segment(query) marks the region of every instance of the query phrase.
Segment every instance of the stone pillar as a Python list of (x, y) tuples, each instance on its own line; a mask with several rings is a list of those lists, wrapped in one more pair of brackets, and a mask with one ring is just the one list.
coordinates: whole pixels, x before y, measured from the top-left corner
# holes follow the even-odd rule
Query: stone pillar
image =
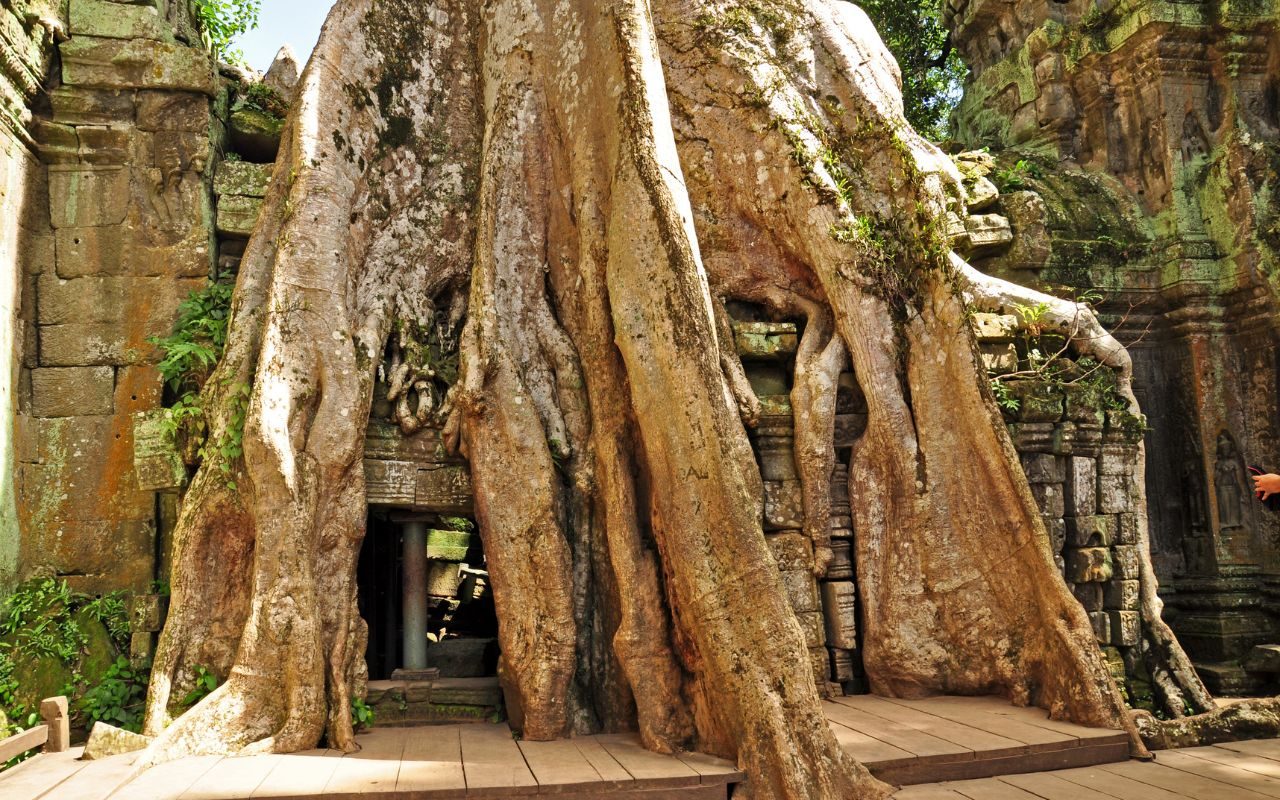
[(393, 673), (393, 680), (430, 680), (437, 677), (437, 671), (428, 668), (427, 653), (428, 598), (427, 589), (427, 528), (425, 522), (418, 520), (405, 520), (402, 529), (402, 568), (403, 572), (402, 607), (403, 667)]

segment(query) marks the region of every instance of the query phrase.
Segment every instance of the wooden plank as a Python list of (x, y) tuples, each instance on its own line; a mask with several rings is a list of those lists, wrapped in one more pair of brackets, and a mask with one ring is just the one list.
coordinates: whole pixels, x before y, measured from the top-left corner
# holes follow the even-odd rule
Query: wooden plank
[(1104, 765), (1099, 768), (1104, 771), (1130, 778), (1142, 783), (1185, 795), (1191, 798), (1212, 798), (1212, 800), (1264, 800), (1265, 795), (1231, 786), (1215, 780), (1198, 776), (1162, 765), (1159, 761), (1153, 763), (1131, 762)]
[(172, 800), (179, 797), (199, 781), (216, 763), (224, 759), (220, 756), (199, 756), (166, 763), (153, 767), (117, 789), (111, 797), (126, 800), (130, 798), (147, 798), (151, 800)]
[(582, 756), (596, 769), (606, 787), (626, 788), (636, 780), (604, 747), (595, 736), (578, 738), (574, 740)]
[(1003, 757), (1027, 752), (1027, 747), (1021, 742), (964, 725), (871, 695), (859, 695), (835, 699), (836, 703), (848, 706), (929, 734), (957, 745), (966, 747), (987, 757)]
[(600, 785), (602, 781), (600, 774), (586, 758), (572, 740), (564, 739), (544, 742), (521, 741), (518, 746), (539, 787), (539, 793), (544, 794), (580, 790)]
[(1033, 706), (1023, 707), (1014, 705), (1005, 699), (996, 697), (967, 697), (949, 696), (937, 699), (937, 701), (960, 707), (970, 707), (1000, 716), (1008, 717), (1024, 724), (1043, 728), (1067, 738), (1084, 740), (1099, 739), (1110, 740), (1118, 737), (1127, 740), (1127, 735), (1122, 731), (1106, 728), (1093, 728), (1061, 720), (1052, 720), (1046, 710)]
[(538, 785), (507, 725), (477, 724), (460, 727), (460, 743), (468, 796), (536, 794)]
[(1078, 747), (1081, 741), (1072, 737), (1065, 737), (1029, 724), (991, 713), (978, 705), (963, 705), (946, 703), (945, 699), (913, 700), (901, 700), (894, 698), (886, 698), (891, 702), (945, 719), (1019, 742), (1026, 747), (1029, 754), (1044, 750), (1059, 750)]
[(954, 791), (971, 800), (1042, 800), (1037, 796), (1010, 784), (1005, 783), (997, 778), (986, 778), (977, 780), (936, 784), (941, 788), (946, 788)]
[(835, 720), (829, 720), (830, 727), (842, 748), (854, 758), (870, 768), (881, 767), (893, 767), (916, 763), (920, 761), (914, 754), (888, 744), (851, 728)]
[(841, 724), (919, 757), (939, 762), (945, 762), (973, 759), (973, 753), (971, 749), (894, 721), (881, 718), (856, 708), (832, 702), (824, 703), (824, 708), (829, 718)]
[(676, 755), (680, 760), (700, 775), (702, 784), (724, 784), (741, 782), (745, 780), (745, 774), (737, 768), (735, 764), (724, 759), (697, 752), (687, 752)]
[(1003, 775), (998, 780), (1021, 789), (1045, 800), (1115, 800), (1113, 796), (1065, 780), (1050, 773)]
[(1058, 750), (989, 758), (984, 754), (971, 760), (948, 763), (936, 763), (917, 761), (904, 766), (889, 768), (875, 767), (871, 770), (876, 776), (889, 783), (900, 785), (970, 780), (1020, 773), (1078, 768), (1125, 761), (1129, 756), (1127, 743), (1084, 746)]
[(1224, 747), (1215, 746), (1183, 749), (1178, 751), (1189, 756), (1200, 758), (1261, 775), (1273, 778), (1280, 778), (1280, 761), (1268, 757), (1231, 750)]
[(232, 797), (238, 798), (250, 797), (265, 778), (286, 756), (280, 755), (257, 755), (253, 756), (222, 758), (212, 766), (180, 796), (182, 800), (221, 800)]
[(1064, 736), (1006, 716), (991, 713), (992, 703), (1004, 703), (1000, 699), (970, 698), (934, 698), (916, 701), (887, 698), (890, 702), (909, 707), (1020, 742), (1027, 746), (1029, 752), (1062, 749), (1079, 745), (1079, 739), (1073, 736)]
[(130, 779), (135, 772), (132, 763), (136, 758), (136, 754), (126, 754), (89, 762), (85, 767), (44, 795), (50, 800), (104, 800)]
[(0, 741), (0, 765), (17, 756), (44, 745), (49, 739), (49, 727), (45, 725), (38, 725)]
[(255, 789), (251, 798), (285, 798), (303, 796), (321, 796), (342, 760), (343, 754), (338, 750), (319, 749), (289, 755), (280, 761)]
[(71, 751), (55, 754), (41, 754), (5, 772), (0, 774), (0, 797), (16, 800), (27, 800), (44, 795), (82, 769), (89, 763), (76, 760), (82, 752), (82, 748), (75, 748)]
[(893, 795), (893, 800), (967, 800), (965, 796), (953, 790), (944, 788), (934, 785), (919, 785), (905, 788)]
[(1078, 768), (1054, 773), (1065, 780), (1125, 800), (1184, 800), (1187, 795), (1143, 783), (1124, 776), (1104, 771), (1097, 767)]
[(406, 729), (407, 738), (396, 787), (397, 792), (413, 792), (420, 796), (429, 796), (451, 794), (455, 796), (465, 793), (466, 785), (461, 746), (460, 725)]
[(322, 796), (328, 798), (354, 798), (374, 796), (394, 790), (406, 741), (403, 730), (391, 729), (378, 729), (357, 737), (357, 743), (363, 748), (358, 752), (345, 755), (340, 759), (324, 789)]
[(1225, 743), (1216, 746), (1220, 748), (1280, 761), (1280, 739), (1269, 739), (1265, 740), (1253, 740)]
[(1219, 781), (1219, 782), (1246, 789), (1273, 798), (1280, 798), (1280, 780), (1201, 758), (1196, 758), (1180, 751), (1165, 751), (1157, 754), (1157, 763), (1195, 775)]
[(643, 748), (635, 734), (610, 734), (594, 737), (632, 776), (636, 782), (634, 789), (661, 788), (673, 788), (695, 786), (701, 784), (701, 776), (678, 758), (651, 752)]

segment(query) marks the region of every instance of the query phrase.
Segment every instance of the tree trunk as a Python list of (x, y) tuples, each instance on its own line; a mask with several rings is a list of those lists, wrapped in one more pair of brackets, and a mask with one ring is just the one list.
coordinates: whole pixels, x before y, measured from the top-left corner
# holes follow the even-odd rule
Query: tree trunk
[[(666, 753), (692, 747), (737, 759), (756, 798), (881, 797), (888, 791), (839, 748), (823, 714), (804, 638), (762, 531), (762, 484), (746, 431), (760, 411), (734, 354), (723, 300), (756, 302), (773, 315), (807, 320), (792, 393), (806, 520), (820, 573), (826, 566), (836, 378), (851, 365), (869, 402), (869, 424), (850, 469), (869, 676), (878, 693), (998, 693), (1086, 724), (1134, 730), (1084, 616), (1054, 568), (1038, 513), (981, 375), (941, 220), (960, 200), (958, 175), (945, 157), (905, 126), (893, 63), (861, 11), (833, 0), (785, 0), (771, 5), (703, 0), (500, 0), (479, 9), (463, 0), (339, 0), (306, 72), (265, 211), (242, 268), (228, 354), (208, 395), (216, 438), (236, 429), (236, 381), (251, 385), (241, 462), (204, 464), (183, 506), (174, 578), (174, 620), (164, 633), (150, 700), (148, 764), (191, 753), (284, 752), (316, 745), (354, 749), (348, 703), (363, 679), (364, 627), (356, 612), (355, 566), (367, 516), (362, 469), (364, 433), (388, 338), (422, 329), (467, 298), (459, 380), (449, 393), (447, 436), (469, 460), (497, 610), (504, 672), (528, 739), (638, 728), (646, 746)], [(161, 732), (185, 675), (202, 662), (228, 677), (218, 690)], [(408, 431), (418, 424), (407, 403), (399, 417)]]

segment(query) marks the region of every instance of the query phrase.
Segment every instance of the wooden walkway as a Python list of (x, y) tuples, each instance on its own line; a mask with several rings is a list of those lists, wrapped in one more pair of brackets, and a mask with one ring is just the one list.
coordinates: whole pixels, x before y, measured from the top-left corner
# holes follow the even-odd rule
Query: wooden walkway
[[(545, 743), (516, 741), (506, 725), (473, 724), (409, 728), (380, 728), (358, 738), (364, 750), (348, 755), (324, 750), (292, 755), (239, 758), (201, 757), (171, 763), (134, 776), (131, 755), (93, 762), (77, 761), (78, 748), (64, 754), (40, 756), (0, 776), (0, 800), (236, 800), (242, 798), (368, 800), (556, 795), (562, 800), (629, 798), (640, 800), (724, 800), (743, 775), (727, 762), (701, 755), (662, 756), (644, 750), (635, 735), (605, 735)], [(1015, 708), (995, 698), (938, 698), (922, 701), (904, 701), (864, 696), (837, 699), (824, 705), (839, 743), (880, 777), (898, 785), (974, 778), (1118, 762), (1127, 759), (1127, 742), (1122, 734), (1050, 721), (1042, 710)]]
[(901, 790), (893, 800), (1263, 800), (1280, 797), (1280, 739), (1232, 743), (1208, 747), (1159, 752), (1153, 763), (1130, 762), (1093, 767), (965, 781), (914, 786)]

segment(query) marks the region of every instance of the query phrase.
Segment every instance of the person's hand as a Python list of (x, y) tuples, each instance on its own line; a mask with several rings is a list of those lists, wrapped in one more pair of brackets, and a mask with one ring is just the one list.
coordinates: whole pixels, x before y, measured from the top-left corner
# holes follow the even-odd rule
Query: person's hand
[(1273, 495), (1280, 494), (1280, 475), (1272, 474), (1252, 476), (1255, 484), (1255, 490), (1260, 500), (1265, 500)]

